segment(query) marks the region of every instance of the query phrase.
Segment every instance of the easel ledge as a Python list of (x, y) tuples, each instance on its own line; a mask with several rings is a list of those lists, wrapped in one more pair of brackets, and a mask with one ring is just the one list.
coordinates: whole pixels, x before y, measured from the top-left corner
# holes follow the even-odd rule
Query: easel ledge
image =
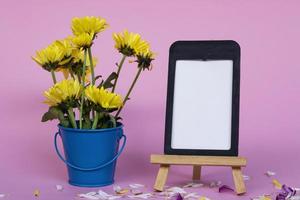
[(245, 193), (246, 189), (243, 178), (241, 168), (246, 166), (247, 162), (246, 158), (241, 157), (219, 156), (198, 156), (176, 155), (160, 155), (152, 154), (150, 160), (151, 164), (160, 164), (160, 166), (154, 187), (155, 190), (159, 191), (163, 191), (164, 186), (166, 182), (170, 165), (193, 165), (193, 180), (199, 180), (201, 175), (201, 166), (228, 166), (232, 168), (232, 173), (237, 195)]

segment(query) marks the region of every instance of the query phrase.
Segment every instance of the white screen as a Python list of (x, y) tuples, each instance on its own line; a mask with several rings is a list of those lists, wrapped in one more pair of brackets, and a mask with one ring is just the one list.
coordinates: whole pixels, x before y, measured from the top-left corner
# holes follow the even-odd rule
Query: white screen
[(233, 60), (212, 60), (206, 61), (176, 60), (176, 71), (174, 89), (174, 96), (172, 128), (172, 134), (171, 147), (174, 149), (196, 149), (219, 150), (229, 150), (231, 146), (231, 122), (232, 100)]

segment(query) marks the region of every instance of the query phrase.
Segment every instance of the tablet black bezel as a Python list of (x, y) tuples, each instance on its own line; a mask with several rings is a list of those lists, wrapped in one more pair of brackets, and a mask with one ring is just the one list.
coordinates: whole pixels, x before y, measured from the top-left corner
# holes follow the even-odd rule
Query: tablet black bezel
[[(223, 156), (238, 156), (239, 121), (240, 76), (240, 47), (237, 42), (230, 40), (223, 40), (221, 41), (177, 41), (171, 45), (169, 52), (169, 65), (168, 76), (167, 99), (166, 112), (164, 152), (165, 154), (180, 155), (200, 155)], [(232, 110), (231, 133), (231, 148), (228, 150), (219, 150), (197, 149), (174, 149), (171, 147), (172, 131), (173, 105), (176, 62), (178, 60), (233, 60), (233, 69)]]

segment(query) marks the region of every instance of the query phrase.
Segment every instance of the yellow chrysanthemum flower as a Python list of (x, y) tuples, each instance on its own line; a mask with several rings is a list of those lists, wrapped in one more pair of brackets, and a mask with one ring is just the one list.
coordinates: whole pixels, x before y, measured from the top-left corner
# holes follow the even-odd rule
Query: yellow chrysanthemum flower
[(71, 26), (73, 34), (76, 36), (86, 33), (92, 35), (93, 38), (100, 32), (104, 31), (108, 26), (105, 19), (99, 17), (89, 16), (85, 16), (87, 17), (80, 18), (76, 17), (72, 19), (72, 26)]
[(59, 65), (64, 64), (64, 53), (61, 48), (60, 48), (56, 45), (52, 44), (47, 47), (41, 50), (36, 52), (36, 57), (32, 57), (33, 60), (38, 64), (45, 69), (45, 70), (50, 71), (57, 68), (58, 66)]
[[(78, 74), (78, 72), (81, 76), (82, 72), (83, 71), (78, 69), (79, 67), (80, 69), (83, 67), (84, 57), (84, 52), (80, 50), (76, 49), (74, 49), (71, 56), (71, 61), (70, 68), (66, 68), (62, 67), (63, 68), (59, 68), (55, 71), (62, 72), (63, 74), (65, 79), (67, 79), (68, 78), (70, 74), (70, 70), (72, 70), (73, 74)], [(85, 78), (86, 82), (89, 82), (90, 79), (91, 69), (90, 67), (91, 65), (89, 57), (87, 57), (86, 64), (86, 70), (85, 74), (86, 74)], [(97, 66), (98, 60), (97, 58), (93, 56), (93, 66), (94, 68)]]
[(68, 37), (68, 38), (61, 40), (57, 40), (52, 44), (55, 45), (59, 48), (60, 48), (63, 53), (65, 58), (67, 58), (71, 56), (72, 54), (73, 49), (74, 49), (72, 44), (71, 37)]
[[(84, 61), (84, 52), (77, 49), (72, 52), (73, 63), (80, 63), (78, 64), (82, 65)], [(93, 56), (93, 66), (95, 67), (97, 64), (98, 60), (97, 58)], [(90, 66), (90, 60), (88, 56), (87, 55), (86, 66)]]
[(142, 40), (140, 35), (135, 33), (130, 32), (130, 33), (126, 30), (122, 33), (117, 34), (115, 33), (113, 34), (113, 38), (115, 42), (115, 47), (118, 51), (127, 56), (131, 56), (136, 55), (140, 52), (144, 51), (147, 49), (149, 49), (149, 45), (147, 41)]
[(77, 36), (75, 36), (72, 38), (72, 42), (76, 48), (77, 47), (79, 49), (86, 49), (90, 47), (93, 43), (93, 36), (92, 34), (84, 33)]
[(45, 95), (46, 99), (44, 102), (50, 106), (56, 106), (68, 100), (70, 100), (79, 99), (79, 98), (81, 94), (81, 90), (82, 86), (80, 84), (77, 80), (64, 80), (56, 84), (48, 90), (44, 92), (44, 97)]
[(151, 65), (152, 60), (154, 60), (154, 53), (149, 49), (148, 49), (145, 51), (139, 52), (136, 57), (137, 57), (137, 61), (136, 62), (138, 63), (138, 67), (140, 67), (144, 69), (148, 69), (149, 71), (149, 68)]
[(98, 88), (95, 86), (88, 86), (85, 91), (85, 95), (88, 99), (89, 100), (93, 102), (94, 104), (99, 105), (103, 108), (106, 109), (120, 108), (122, 105), (122, 98), (120, 95), (116, 94), (104, 89), (103, 87), (99, 88)]
[[(73, 63), (78, 64), (81, 69), (84, 61), (84, 52), (82, 51), (78, 51), (73, 53)], [(85, 75), (86, 73), (85, 80), (87, 82), (91, 81), (90, 80), (91, 68), (91, 64), (89, 57), (87, 57), (86, 64), (86, 70)], [(95, 68), (98, 62), (98, 59), (95, 57), (92, 58), (93, 62), (92, 63), (93, 63), (93, 67)], [(80, 74), (82, 74), (81, 72)]]

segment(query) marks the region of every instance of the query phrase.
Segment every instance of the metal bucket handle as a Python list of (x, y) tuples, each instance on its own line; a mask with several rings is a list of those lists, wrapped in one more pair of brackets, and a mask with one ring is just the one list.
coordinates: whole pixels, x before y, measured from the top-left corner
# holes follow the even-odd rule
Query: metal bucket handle
[(121, 154), (125, 146), (126, 142), (126, 136), (123, 134), (122, 133), (120, 140), (123, 136), (123, 144), (119, 151), (114, 158), (104, 164), (100, 165), (96, 167), (88, 168), (84, 168), (76, 166), (72, 164), (67, 161), (63, 157), (59, 151), (58, 147), (57, 146), (57, 136), (60, 135), (60, 132), (57, 132), (54, 137), (54, 144), (56, 152), (58, 156), (64, 163), (70, 167), (71, 167), (78, 170), (85, 171), (92, 171), (100, 169), (110, 164), (116, 160)]

